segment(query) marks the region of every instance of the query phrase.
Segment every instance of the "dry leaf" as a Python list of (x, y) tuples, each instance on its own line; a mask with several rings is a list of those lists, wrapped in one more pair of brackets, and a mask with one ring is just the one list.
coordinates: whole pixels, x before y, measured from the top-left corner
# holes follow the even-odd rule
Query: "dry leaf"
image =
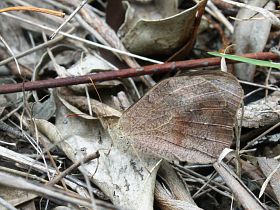
[(91, 116), (87, 114), (80, 110), (80, 109), (85, 110), (83, 107), (87, 106), (87, 98), (82, 96), (75, 96), (58, 94), (58, 98), (63, 104), (66, 107), (72, 112), (78, 116), (82, 117), (83, 118), (88, 119), (107, 118), (118, 118), (121, 116), (121, 112), (105, 104), (94, 99), (90, 99), (90, 102), (91, 108), (96, 115), (96, 117)]
[(125, 46), (128, 50), (137, 54), (147, 55), (162, 54), (171, 54), (175, 50), (183, 46), (191, 36), (197, 11), (199, 7), (204, 1), (200, 1), (197, 3), (193, 1), (188, 2), (193, 6), (181, 12), (178, 8), (179, 1), (175, 0), (157, 0), (149, 3), (137, 3), (127, 2), (125, 3), (126, 9), (126, 18), (118, 33), (121, 37), (121, 39)]

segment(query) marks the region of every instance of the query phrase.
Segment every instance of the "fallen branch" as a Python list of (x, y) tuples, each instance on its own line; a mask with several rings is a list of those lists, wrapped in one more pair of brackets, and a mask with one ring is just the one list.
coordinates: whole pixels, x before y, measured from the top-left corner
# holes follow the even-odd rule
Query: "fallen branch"
[[(0, 94), (9, 93), (19, 92), (24, 91), (37, 90), (47, 88), (52, 88), (65, 86), (72, 85), (84, 84), (86, 83), (106, 81), (116, 79), (132, 77), (170, 72), (180, 70), (185, 70), (204, 67), (215, 66), (220, 65), (220, 58), (216, 57), (212, 58), (208, 58), (189, 60), (184, 61), (172, 62), (161, 64), (157, 64), (136, 68), (132, 68), (124, 69), (117, 71), (113, 70), (113, 71), (102, 72), (98, 73), (85, 75), (81, 76), (77, 76), (61, 78), (27, 82), (23, 83), (0, 85)], [(262, 60), (279, 60), (279, 56), (271, 52), (262, 52), (258, 53), (253, 53), (240, 55), (247, 58), (252, 58)], [(235, 63), (238, 61), (228, 60), (227, 59), (227, 63)]]

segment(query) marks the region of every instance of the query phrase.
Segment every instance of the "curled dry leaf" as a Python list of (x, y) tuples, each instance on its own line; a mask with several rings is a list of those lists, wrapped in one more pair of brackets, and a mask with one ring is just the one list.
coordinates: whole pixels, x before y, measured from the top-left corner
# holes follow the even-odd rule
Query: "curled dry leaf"
[(137, 54), (147, 55), (162, 54), (169, 54), (173, 51), (183, 46), (191, 36), (193, 29), (197, 10), (204, 0), (196, 2), (194, 1), (188, 1), (192, 6), (182, 12), (178, 9), (179, 1), (177, 0), (157, 0), (147, 3), (136, 3), (125, 1), (126, 13), (125, 21), (119, 30), (119, 34), (123, 43), (128, 50)]
[(90, 99), (90, 102), (91, 108), (97, 116), (93, 117), (79, 110), (81, 109), (84, 110), (89, 108), (83, 108), (83, 107), (88, 105), (87, 102), (87, 98), (82, 96), (65, 96), (58, 94), (58, 98), (63, 104), (66, 107), (70, 110), (76, 115), (86, 119), (96, 119), (98, 118), (96, 117), (105, 118), (103, 117), (110, 118), (118, 118), (121, 116), (121, 112), (117, 111), (117, 110), (112, 108), (109, 106), (94, 99)]

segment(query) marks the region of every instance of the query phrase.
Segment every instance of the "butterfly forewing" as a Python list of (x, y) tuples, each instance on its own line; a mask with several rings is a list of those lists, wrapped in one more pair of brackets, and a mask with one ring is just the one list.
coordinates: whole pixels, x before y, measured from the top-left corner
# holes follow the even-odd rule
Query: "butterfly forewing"
[[(195, 163), (206, 163), (215, 161), (220, 153), (224, 148), (229, 146), (233, 138), (233, 129), (235, 114), (239, 105), (241, 96), (239, 96), (239, 103), (236, 98), (232, 99), (232, 95), (239, 94), (239, 92), (228, 91), (225, 82), (228, 74), (219, 74), (209, 78), (210, 76), (195, 75), (170, 78), (161, 82), (154, 87), (135, 104), (126, 111), (119, 120), (118, 127), (123, 137), (127, 139), (137, 149), (141, 152), (155, 155), (171, 161), (176, 160), (185, 161)], [(230, 79), (230, 86), (239, 86), (238, 81)], [(219, 83), (224, 84), (224, 88), (219, 88)]]
[(221, 71), (200, 71), (202, 72), (197, 72), (193, 73), (197, 76), (199, 75), (201, 76), (209, 81), (219, 89), (221, 90), (223, 95), (225, 99), (228, 104), (228, 111), (230, 111), (234, 116), (236, 113), (237, 108), (238, 110), (243, 95), (243, 91), (236, 78), (231, 74), (226, 73)]

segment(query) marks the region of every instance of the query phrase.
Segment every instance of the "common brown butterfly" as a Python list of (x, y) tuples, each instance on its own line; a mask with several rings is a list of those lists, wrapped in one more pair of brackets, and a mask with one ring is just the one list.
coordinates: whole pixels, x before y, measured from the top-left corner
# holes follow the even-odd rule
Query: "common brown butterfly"
[(230, 146), (234, 136), (233, 130), (236, 114), (241, 102), (243, 95), (243, 91), (237, 80), (233, 75), (219, 71), (205, 71), (198, 73), (193, 73), (183, 76), (170, 78), (162, 81), (155, 86), (149, 91), (136, 103), (123, 113), (113, 131), (116, 133), (123, 143), (130, 144), (142, 153), (151, 155), (171, 161), (177, 160), (192, 163), (211, 163), (217, 160), (219, 155), (223, 149)]

